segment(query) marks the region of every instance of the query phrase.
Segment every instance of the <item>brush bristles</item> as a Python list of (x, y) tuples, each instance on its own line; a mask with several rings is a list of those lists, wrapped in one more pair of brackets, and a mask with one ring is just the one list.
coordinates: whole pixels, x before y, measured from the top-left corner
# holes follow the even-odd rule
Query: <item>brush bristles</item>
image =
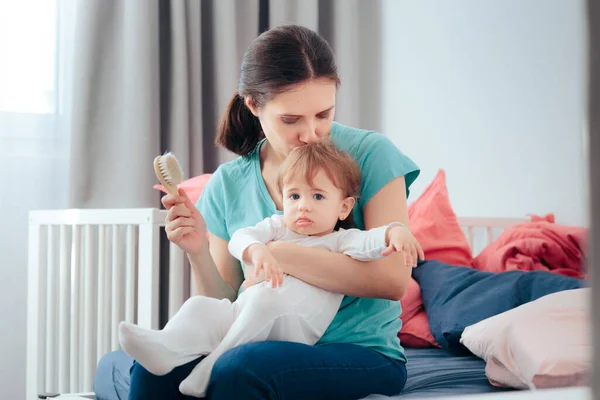
[(183, 174), (181, 166), (176, 157), (172, 153), (168, 152), (163, 155), (158, 157), (155, 167), (158, 167), (158, 171), (156, 171), (159, 179), (165, 186), (170, 186), (175, 192), (177, 191), (176, 186), (183, 181)]
[(182, 172), (181, 167), (177, 159), (171, 153), (167, 153), (167, 154), (161, 157), (159, 164), (160, 171), (166, 181), (171, 184), (177, 184), (181, 182), (182, 178)]

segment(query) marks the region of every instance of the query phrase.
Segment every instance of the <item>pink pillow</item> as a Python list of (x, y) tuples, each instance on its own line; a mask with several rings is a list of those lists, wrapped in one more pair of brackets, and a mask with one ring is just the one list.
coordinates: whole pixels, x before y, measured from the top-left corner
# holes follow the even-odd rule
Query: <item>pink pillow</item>
[[(183, 188), (185, 192), (190, 199), (193, 204), (195, 204), (199, 198), (205, 186), (212, 175), (213, 174), (203, 174), (189, 179), (184, 181), (178, 185), (178, 188)], [(153, 188), (158, 189), (166, 193), (165, 189), (162, 185), (158, 184), (153, 186)]]
[(465, 329), (460, 342), (479, 357), (486, 361), (486, 373), (491, 383), (497, 386), (520, 388), (544, 388), (586, 385), (586, 377), (591, 365), (593, 350), (591, 339), (591, 326), (589, 312), (590, 288), (561, 291), (548, 295), (505, 312), (486, 319)]
[[(435, 178), (416, 201), (409, 206), (408, 213), (412, 233), (422, 246), (426, 259), (436, 260), (455, 265), (471, 266), (472, 260), (471, 251), (466, 238), (459, 224), (450, 203), (444, 171), (440, 169)], [(403, 327), (399, 333), (401, 343), (407, 347), (440, 347), (434, 339), (431, 333), (426, 313), (423, 306), (419, 284), (412, 277), (410, 283), (401, 302)]]

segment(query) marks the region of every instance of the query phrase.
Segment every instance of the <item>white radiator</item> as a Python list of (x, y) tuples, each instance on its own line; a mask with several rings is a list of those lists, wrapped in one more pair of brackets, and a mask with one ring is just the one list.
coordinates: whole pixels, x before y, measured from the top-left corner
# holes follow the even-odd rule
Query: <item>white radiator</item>
[[(116, 209), (32, 211), (29, 217), (27, 335), (27, 400), (37, 398), (37, 393), (48, 392), (66, 393), (91, 392), (97, 362), (105, 354), (118, 348), (117, 324), (123, 320), (134, 322), (146, 327), (159, 328), (159, 310), (160, 235), (166, 214), (165, 210), (151, 209)], [(169, 317), (178, 310), (183, 302), (193, 291), (183, 253), (175, 245), (169, 245)]]

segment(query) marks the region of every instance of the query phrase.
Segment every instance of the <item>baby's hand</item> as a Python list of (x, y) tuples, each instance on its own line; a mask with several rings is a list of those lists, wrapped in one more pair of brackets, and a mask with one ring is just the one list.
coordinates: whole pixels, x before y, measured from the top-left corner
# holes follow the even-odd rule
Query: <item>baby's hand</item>
[(254, 267), (254, 274), (257, 279), (262, 269), (264, 272), (265, 281), (271, 281), (273, 289), (274, 288), (283, 284), (283, 273), (277, 261), (266, 246), (261, 244), (253, 244), (248, 249), (250, 258)]
[(416, 267), (418, 259), (424, 260), (425, 259), (423, 251), (420, 245), (406, 226), (393, 226), (386, 231), (386, 240), (387, 248), (382, 252), (382, 256), (388, 256), (394, 252), (403, 252), (405, 257), (405, 266)]

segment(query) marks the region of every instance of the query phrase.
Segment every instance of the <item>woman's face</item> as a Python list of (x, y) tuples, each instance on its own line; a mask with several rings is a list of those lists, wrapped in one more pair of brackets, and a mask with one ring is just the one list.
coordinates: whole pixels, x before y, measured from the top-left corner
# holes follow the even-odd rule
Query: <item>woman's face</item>
[(252, 112), (259, 118), (263, 131), (273, 150), (280, 156), (284, 158), (296, 147), (328, 138), (334, 116), (336, 89), (336, 83), (326, 78), (321, 78), (316, 80), (310, 80), (291, 87), (287, 90), (272, 97), (267, 103), (260, 107), (254, 106), (251, 100), (247, 98), (246, 103)]

